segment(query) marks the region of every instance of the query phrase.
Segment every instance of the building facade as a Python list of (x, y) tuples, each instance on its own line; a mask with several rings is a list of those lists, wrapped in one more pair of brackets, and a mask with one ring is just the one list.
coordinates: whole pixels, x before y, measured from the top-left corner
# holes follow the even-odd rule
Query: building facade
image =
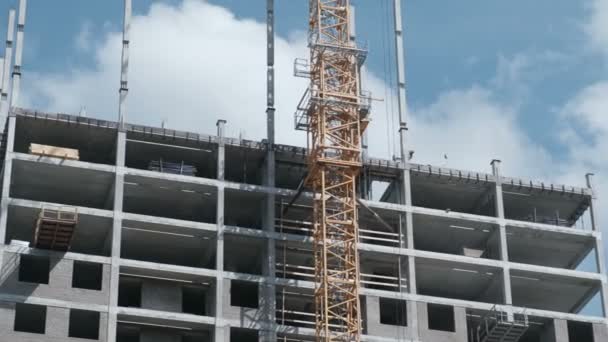
[[(218, 121), (218, 135), (212, 136), (15, 108), (8, 117), (2, 140), (2, 189), (0, 221), (0, 340), (5, 341), (229, 341), (314, 341), (314, 271), (311, 248), (311, 194), (298, 188), (306, 171), (305, 148), (229, 138), (223, 135), (224, 121)], [(479, 341), (570, 342), (607, 341), (606, 281), (601, 230), (598, 224), (592, 175), (587, 175), (588, 187), (580, 188), (507, 177), (500, 172), (500, 161), (492, 161), (493, 174), (366, 158), (360, 181), (359, 244), (364, 341), (474, 342)], [(74, 156), (56, 151), (76, 151)]]

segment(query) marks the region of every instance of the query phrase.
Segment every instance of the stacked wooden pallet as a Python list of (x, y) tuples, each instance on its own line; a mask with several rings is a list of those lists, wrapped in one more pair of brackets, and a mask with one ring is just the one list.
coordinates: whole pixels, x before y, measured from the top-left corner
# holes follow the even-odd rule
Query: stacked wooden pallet
[(70, 247), (75, 228), (78, 222), (78, 214), (75, 208), (43, 208), (40, 213), (36, 223), (34, 247), (39, 248), (61, 251), (68, 251)]

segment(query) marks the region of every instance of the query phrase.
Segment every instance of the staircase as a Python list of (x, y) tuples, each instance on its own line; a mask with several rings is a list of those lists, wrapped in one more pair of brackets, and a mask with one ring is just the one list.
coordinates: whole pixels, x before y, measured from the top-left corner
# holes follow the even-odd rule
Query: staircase
[(70, 247), (74, 231), (78, 221), (78, 214), (75, 208), (42, 208), (36, 223), (34, 246), (38, 248), (62, 251), (68, 251)]
[(482, 320), (477, 328), (476, 335), (476, 342), (517, 342), (527, 330), (529, 326), (528, 317), (526, 313), (516, 314), (510, 320), (506, 312), (498, 311), (495, 306)]

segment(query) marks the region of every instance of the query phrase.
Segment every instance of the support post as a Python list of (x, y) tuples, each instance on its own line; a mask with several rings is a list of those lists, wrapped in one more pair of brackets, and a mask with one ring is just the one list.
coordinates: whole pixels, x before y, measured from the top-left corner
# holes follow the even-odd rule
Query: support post
[(12, 165), (15, 135), (15, 131), (16, 119), (13, 115), (9, 116), (7, 96), (8, 88), (9, 74), (12, 56), (12, 41), (14, 34), (13, 30), (15, 17), (15, 12), (12, 8), (9, 12), (7, 35), (5, 55), (0, 73), (0, 116), (6, 118), (8, 128), (6, 132), (7, 138), (6, 154), (2, 170), (2, 193), (0, 197), (0, 276), (2, 273), (4, 246), (6, 242), (6, 234), (8, 209), (12, 169)]
[[(265, 170), (266, 168), (264, 184), (269, 187), (275, 188), (275, 173), (276, 165), (274, 149), (275, 141), (275, 125), (274, 121), (275, 109), (275, 73), (274, 69), (275, 59), (275, 35), (274, 0), (267, 0), (267, 102), (267, 139), (268, 143)], [(260, 341), (268, 342), (272, 342), (276, 341), (276, 294), (274, 282), (267, 282), (261, 284), (264, 297), (262, 310), (264, 311), (265, 324), (266, 328), (260, 334)], [(266, 257), (263, 264), (264, 275), (270, 279), (274, 279), (276, 275), (276, 245), (274, 239), (266, 239)], [(275, 215), (275, 195), (270, 193), (266, 195), (264, 228), (267, 232), (274, 233)]]
[[(507, 239), (505, 217), (503, 196), (500, 167), (502, 165), (500, 160), (495, 159), (491, 162), (493, 175), (496, 181), (495, 186), (495, 208), (496, 216), (499, 220), (499, 231), (500, 243), (499, 247), (501, 260), (503, 263), (503, 284), (504, 304), (510, 306), (513, 304), (512, 299), (511, 280), (510, 275), (510, 269), (508, 265), (509, 258), (508, 253), (508, 244)], [(507, 313), (510, 320), (513, 320), (513, 311)]]
[[(404, 37), (402, 17), (402, 9), (401, 0), (393, 0), (394, 32), (396, 60), (396, 66), (398, 90), (398, 105), (399, 127), (400, 149), (401, 163), (403, 166), (401, 173), (401, 197), (402, 203), (406, 205), (408, 210), (405, 214), (405, 246), (409, 249), (415, 249), (414, 242), (414, 236), (413, 215), (410, 208), (413, 206), (411, 192), (411, 180), (409, 167), (407, 139), (407, 126), (408, 118), (407, 99), (405, 75), (405, 55), (403, 46), (404, 42)], [(409, 325), (411, 326), (412, 336), (413, 340), (418, 340), (420, 336), (418, 324), (418, 307), (416, 303), (409, 303), (408, 308)], [(414, 256), (407, 257), (408, 282), (408, 286), (410, 294), (417, 294), (416, 273), (416, 261)]]
[(126, 114), (126, 102), (128, 94), (128, 79), (129, 57), (130, 37), (132, 6), (132, 0), (124, 0), (123, 36), (122, 43), (121, 68), (121, 75), (119, 93), (119, 124), (121, 129), (124, 129), (124, 125)]
[(0, 117), (8, 117), (9, 109), (10, 80), (10, 68), (12, 63), (13, 45), (14, 34), (15, 18), (15, 9), (8, 10), (9, 11), (5, 53), (3, 69), (3, 76), (1, 81), (0, 79)]
[(595, 236), (594, 243), (596, 262), (599, 273), (604, 276), (601, 282), (601, 288), (600, 292), (602, 300), (603, 317), (608, 317), (608, 285), (606, 282), (606, 264), (601, 231), (597, 215), (597, 194), (593, 176), (595, 175), (589, 172), (586, 176), (587, 187), (591, 190), (590, 211), (592, 230), (598, 234)]
[(117, 136), (116, 159), (116, 167), (114, 197), (114, 214), (112, 236), (111, 265), (110, 286), (110, 294), (108, 320), (108, 342), (116, 342), (118, 302), (120, 270), (120, 265), (122, 230), (123, 204), (126, 146), (126, 133), (124, 123), (124, 119), (126, 103), (125, 103), (128, 91), (127, 83), (129, 38), (132, 10), (132, 0), (124, 0), (122, 63), (121, 64), (121, 77), (119, 95), (119, 122)]
[[(215, 332), (215, 341), (225, 342), (229, 338), (230, 326), (225, 323), (223, 312), (223, 302), (224, 296), (223, 292), (224, 288), (223, 284), (224, 280), (223, 274), (224, 264), (224, 184), (220, 182), (217, 189), (216, 220), (217, 227), (216, 248), (216, 278), (215, 295), (216, 299), (215, 312), (216, 319)], [(217, 179), (223, 181), (225, 178), (225, 149), (224, 132), (226, 120), (217, 120), (218, 149), (217, 162), (218, 160), (217, 171)]]
[(124, 186), (125, 164), (126, 138), (126, 132), (118, 129), (117, 136), (116, 159), (116, 168), (114, 188), (114, 198), (112, 235), (111, 246), (111, 262), (110, 279), (109, 308), (107, 330), (108, 342), (116, 342), (117, 319), (120, 271), (120, 264), (122, 233)]
[(18, 104), (20, 94), (21, 74), (22, 61), (24, 38), (24, 33), (26, 17), (27, 0), (20, 0), (19, 5), (17, 29), (14, 66), (12, 76), (12, 89), (9, 101), (9, 110)]

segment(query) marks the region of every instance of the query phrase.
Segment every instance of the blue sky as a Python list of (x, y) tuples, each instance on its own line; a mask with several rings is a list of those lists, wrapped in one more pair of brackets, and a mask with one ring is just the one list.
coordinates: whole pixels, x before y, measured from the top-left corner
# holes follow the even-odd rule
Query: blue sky
[[(583, 27), (587, 18), (591, 1), (552, 0), (493, 2), (479, 0), (463, 3), (435, 1), (404, 1), (404, 17), (406, 28), (408, 99), (412, 107), (421, 107), (433, 102), (444, 91), (477, 85), (496, 89), (495, 101), (518, 104), (518, 126), (560, 160), (562, 147), (555, 132), (559, 127), (551, 115), (581, 88), (606, 76), (604, 56), (589, 52)], [(74, 68), (94, 67), (92, 52), (76, 48), (74, 41), (79, 32), (85, 29), (90, 33), (87, 38), (94, 42), (103, 39), (104, 32), (119, 31), (121, 22), (122, 1), (32, 0), (29, 6), (25, 62), (25, 69), (36, 72), (60, 72)], [(357, 0), (359, 39), (369, 42), (370, 56), (368, 67), (380, 77), (385, 79), (387, 73), (393, 71), (392, 28), (390, 13), (391, 0)], [(277, 29), (280, 35), (286, 36), (306, 29), (307, 1), (277, 0)], [(521, 57), (538, 56), (547, 53), (555, 54), (555, 60), (544, 65), (525, 65), (531, 75), (500, 86), (494, 82), (499, 68)], [(213, 0), (209, 2), (230, 8), (239, 18), (253, 18), (263, 22), (265, 13), (264, 1)], [(146, 15), (152, 3), (180, 4), (182, 0), (134, 0), (135, 15)], [(16, 0), (9, 0), (0, 5), (0, 11), (4, 18), (7, 8), (16, 5)], [(526, 94), (522, 94), (520, 87), (526, 88)], [(2, 26), (0, 32), (4, 33), (6, 27)], [(529, 63), (546, 63), (542, 60)]]
[[(604, 112), (608, 105), (608, 68), (608, 0), (535, 0), (487, 1), (403, 0), (409, 110), (411, 114), (412, 148), (416, 150), (415, 161), (490, 172), (489, 160), (500, 157), (508, 174), (582, 185), (585, 172), (596, 172), (599, 194), (608, 194), (608, 117)], [(131, 90), (128, 106), (128, 121), (155, 126), (166, 120), (168, 127), (213, 134), (217, 118), (228, 118), (228, 134), (263, 139), (265, 100), (264, 0), (133, 0), (135, 14), (132, 39)], [(89, 115), (113, 120), (117, 118), (118, 69), (123, 0), (90, 1), (74, 0), (29, 0), (26, 35), (22, 105), (46, 110), (76, 113), (85, 105)], [(396, 100), (390, 95), (394, 88), (394, 57), (390, 0), (356, 0), (358, 39), (370, 43), (365, 86), (374, 91), (374, 96), (385, 100), (374, 104), (370, 136), (372, 154), (388, 158), (396, 151)], [(307, 29), (307, 0), (276, 0), (277, 34), (277, 129), (279, 142), (302, 144), (303, 136), (292, 131), (292, 114), (306, 83), (291, 76), (293, 58), (308, 56), (302, 33)], [(5, 35), (6, 13), (18, 0), (0, 2), (0, 34)], [(602, 205), (600, 213), (603, 222), (608, 222), (608, 214)]]

